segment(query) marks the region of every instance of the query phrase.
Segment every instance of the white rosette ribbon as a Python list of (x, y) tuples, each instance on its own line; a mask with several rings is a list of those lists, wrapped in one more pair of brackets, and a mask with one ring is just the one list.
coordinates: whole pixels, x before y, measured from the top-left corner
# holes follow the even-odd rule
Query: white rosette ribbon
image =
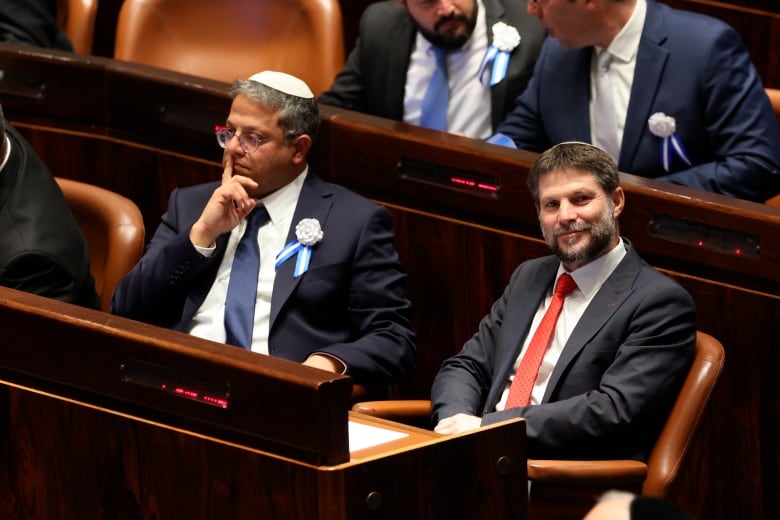
[(293, 277), (297, 278), (306, 272), (308, 269), (311, 257), (312, 247), (323, 239), (324, 234), (318, 219), (306, 218), (300, 221), (296, 226), (295, 230), (296, 234), (296, 239), (287, 244), (276, 256), (275, 271), (287, 260), (292, 256), (297, 255), (295, 268)]
[(648, 128), (652, 134), (662, 139), (660, 147), (661, 162), (665, 171), (670, 172), (672, 157), (672, 150), (683, 161), (690, 167), (692, 164), (676, 131), (676, 120), (660, 111), (651, 115), (648, 121)]
[[(515, 27), (509, 25), (504, 22), (498, 21), (492, 27), (493, 42), (488, 48), (485, 56), (479, 68), (478, 77), (479, 81), (484, 85), (488, 82), (491, 87), (503, 80), (506, 76), (511, 52), (518, 46), (521, 40), (521, 36)], [(490, 69), (489, 79), (486, 80), (486, 71)]]

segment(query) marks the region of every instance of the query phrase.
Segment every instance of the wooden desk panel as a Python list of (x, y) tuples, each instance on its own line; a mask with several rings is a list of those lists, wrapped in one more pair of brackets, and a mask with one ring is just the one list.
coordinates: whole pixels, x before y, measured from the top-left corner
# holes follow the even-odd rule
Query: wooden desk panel
[[(291, 362), (257, 354), (5, 288), (0, 288), (0, 323), (14, 323), (4, 334), (0, 358), (0, 468), (0, 518), (299, 518), (304, 519), (407, 518), (525, 518), (527, 507), (526, 481), (525, 424), (519, 419), (459, 436), (445, 436), (348, 412), (351, 379)], [(123, 367), (140, 360), (174, 370), (187, 391), (196, 388), (190, 381), (227, 381), (229, 390), (225, 408), (162, 390), (160, 385), (134, 384), (123, 377)], [(347, 420), (407, 434), (404, 438), (349, 454), (347, 440)]]

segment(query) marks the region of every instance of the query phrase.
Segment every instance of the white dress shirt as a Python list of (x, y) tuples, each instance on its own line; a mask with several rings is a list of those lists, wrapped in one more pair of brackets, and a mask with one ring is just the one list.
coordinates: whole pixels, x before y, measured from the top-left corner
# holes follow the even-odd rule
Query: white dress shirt
[[(638, 49), (647, 12), (647, 6), (645, 0), (637, 0), (633, 13), (627, 22), (606, 50), (612, 55), (612, 61), (608, 72), (614, 92), (615, 113), (618, 125), (617, 132), (618, 143), (622, 143), (623, 136), (635, 69)], [(594, 47), (590, 72), (590, 93), (589, 112), (591, 129), (595, 127), (594, 108), (595, 90), (597, 70), (597, 55), (605, 49)], [(602, 143), (597, 142), (596, 133), (591, 130), (592, 144), (603, 148)]]

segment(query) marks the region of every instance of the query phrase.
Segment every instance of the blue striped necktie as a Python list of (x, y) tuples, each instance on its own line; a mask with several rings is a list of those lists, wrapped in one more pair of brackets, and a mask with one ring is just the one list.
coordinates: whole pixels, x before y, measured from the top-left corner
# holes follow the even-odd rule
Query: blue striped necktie
[(259, 228), (270, 220), (266, 207), (258, 205), (246, 218), (247, 224), (244, 233), (237, 246), (231, 269), (225, 306), (224, 322), (226, 333), (226, 343), (251, 350), (254, 320), (254, 312), (257, 295), (257, 289), (260, 264), (260, 255), (257, 236)]

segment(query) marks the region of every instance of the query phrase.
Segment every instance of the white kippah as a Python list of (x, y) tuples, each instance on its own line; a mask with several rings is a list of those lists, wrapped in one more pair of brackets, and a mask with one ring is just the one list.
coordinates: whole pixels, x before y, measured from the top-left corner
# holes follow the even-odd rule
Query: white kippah
[(257, 82), (284, 93), (294, 96), (306, 99), (313, 99), (314, 95), (306, 83), (300, 79), (296, 77), (282, 72), (266, 70), (252, 75), (249, 80)]

